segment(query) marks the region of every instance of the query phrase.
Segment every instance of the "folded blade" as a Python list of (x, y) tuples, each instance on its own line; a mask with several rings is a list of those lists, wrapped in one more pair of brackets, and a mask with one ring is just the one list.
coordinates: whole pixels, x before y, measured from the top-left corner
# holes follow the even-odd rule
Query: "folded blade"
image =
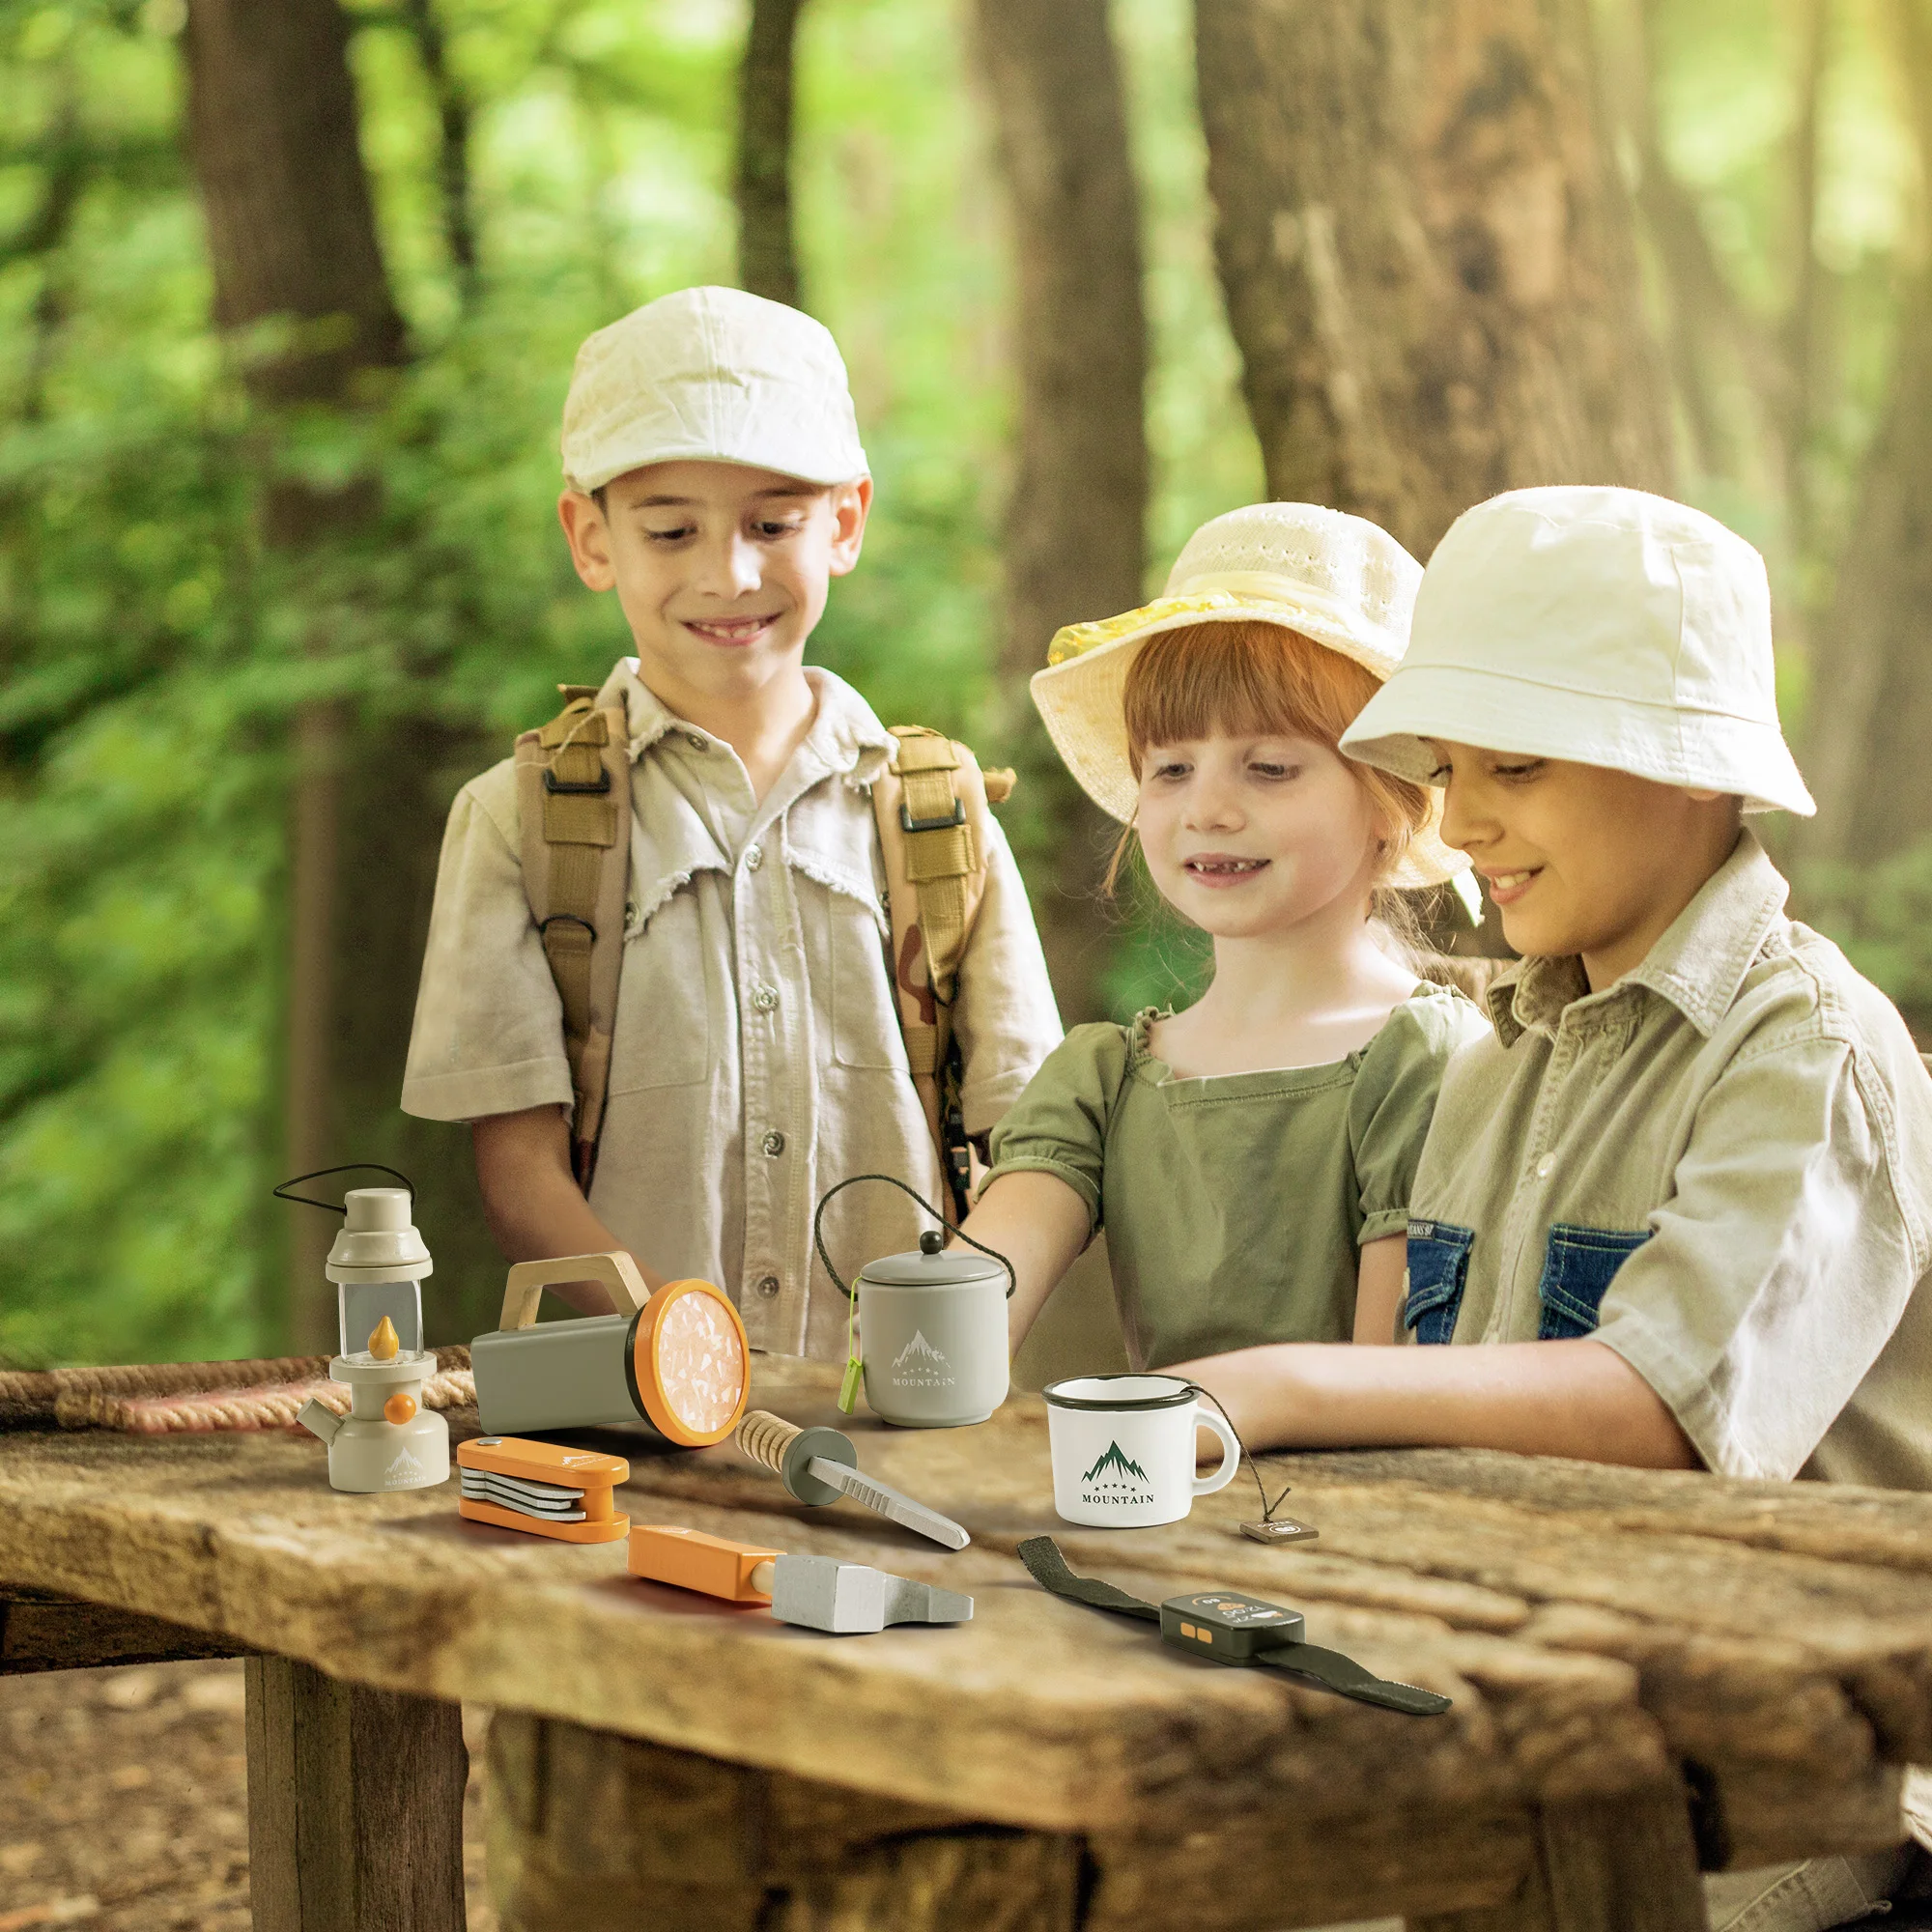
[(807, 1466), (810, 1475), (885, 1517), (950, 1548), (964, 1548), (971, 1541), (963, 1526), (854, 1468), (825, 1458), (813, 1458)]

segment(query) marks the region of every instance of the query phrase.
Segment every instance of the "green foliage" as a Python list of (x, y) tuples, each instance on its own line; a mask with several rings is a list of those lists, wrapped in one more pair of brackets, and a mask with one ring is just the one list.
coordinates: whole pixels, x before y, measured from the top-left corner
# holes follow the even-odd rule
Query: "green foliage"
[[(263, 1204), (279, 1145), (291, 722), (303, 701), (332, 696), (362, 719), (411, 706), (497, 743), (548, 711), (555, 682), (599, 677), (625, 641), (616, 610), (577, 585), (554, 529), (555, 426), (576, 345), (587, 331), (668, 288), (732, 275), (727, 170), (742, 9), (684, 0), (439, 0), (450, 80), (471, 120), (468, 156), (482, 273), (471, 291), (449, 260), (435, 83), (400, 7), (349, 0), (364, 140), (388, 271), (411, 330), (412, 364), (357, 415), (267, 417), (244, 399), (239, 370), (273, 343), (218, 344), (198, 206), (181, 156), (180, 0), (0, 6), (0, 85), (15, 107), (0, 156), (0, 1357), (27, 1361), (237, 1353), (272, 1344), (280, 1209)], [(1009, 412), (1005, 240), (983, 118), (959, 23), (911, 0), (812, 0), (801, 39), (798, 204), (809, 300), (838, 332), (850, 364), (879, 497), (862, 569), (839, 584), (812, 653), (862, 686), (885, 714), (959, 729), (998, 758), (1024, 697), (992, 678)], [(1157, 363), (1150, 417), (1157, 475), (1151, 582), (1198, 520), (1253, 494), (1260, 478), (1208, 266), (1202, 150), (1191, 105), (1185, 0), (1129, 0), (1121, 10), (1144, 185)], [(361, 474), (381, 484), (378, 526), (290, 562), (260, 544), (260, 493), (276, 476), (334, 484)], [(1140, 913), (1122, 915), (1123, 1006), (1161, 996), (1170, 942)]]
[[(364, 139), (389, 272), (411, 329), (412, 363), (357, 415), (270, 419), (248, 405), (237, 376), (250, 346), (215, 341), (200, 212), (181, 156), (183, 0), (0, 0), (0, 1358), (33, 1361), (245, 1353), (275, 1338), (268, 1288), (281, 1228), (265, 1198), (279, 1146), (291, 722), (305, 700), (332, 695), (357, 719), (426, 708), (482, 743), (546, 716), (555, 682), (599, 677), (624, 644), (618, 613), (576, 584), (554, 529), (555, 425), (576, 345), (587, 331), (668, 288), (732, 276), (731, 93), (745, 13), (725, 0), (437, 0), (454, 97), (469, 115), (468, 160), (481, 271), (472, 286), (450, 263), (438, 93), (402, 7), (348, 0)], [(807, 297), (846, 351), (879, 493), (863, 566), (837, 589), (813, 654), (861, 685), (885, 714), (961, 730), (994, 759), (1009, 752), (1025, 698), (992, 670), (1010, 418), (1009, 267), (984, 117), (957, 14), (916, 0), (811, 0), (801, 31), (797, 193)], [(1738, 460), (1695, 484), (1701, 498), (1769, 545), (1789, 610), (1815, 609), (1888, 366), (1895, 280), (1923, 220), (1888, 48), (1863, 12), (1834, 11), (1817, 246), (1827, 276), (1825, 381), (1802, 460), (1816, 513), (1794, 536), (1760, 402), (1734, 371)], [(1149, 589), (1199, 521), (1261, 493), (1261, 470), (1214, 280), (1185, 0), (1115, 0), (1143, 199), (1153, 351)], [(1698, 202), (1743, 314), (1775, 330), (1797, 273), (1786, 190), (1795, 55), (1752, 0), (1657, 7), (1665, 149)], [(1932, 862), (1916, 858), (1837, 894), (1861, 963), (1903, 997), (1932, 1006), (1911, 938), (1932, 895)], [(363, 476), (381, 486), (376, 527), (290, 563), (261, 545), (258, 505), (271, 478)], [(1165, 916), (1129, 867), (1109, 986), (1118, 1012), (1185, 998), (1202, 971), (1199, 938)]]

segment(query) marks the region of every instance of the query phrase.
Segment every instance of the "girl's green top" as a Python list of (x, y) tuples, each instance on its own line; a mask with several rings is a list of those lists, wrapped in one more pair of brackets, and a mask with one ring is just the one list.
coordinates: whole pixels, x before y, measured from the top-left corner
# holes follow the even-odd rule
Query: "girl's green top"
[(1076, 1027), (1048, 1058), (992, 1135), (993, 1177), (1025, 1169), (1054, 1174), (1083, 1197), (1095, 1229), (1103, 1226), (1128, 1358), (1143, 1369), (1271, 1341), (1342, 1341), (1351, 1337), (1360, 1244), (1406, 1231), (1410, 1189), (1445, 1063), (1461, 1043), (1490, 1034), (1489, 1021), (1458, 992), (1423, 983), (1365, 1045), (1335, 1065), (1180, 1079), (1148, 1049), (1152, 1008), (1125, 1027), (1105, 1023)]

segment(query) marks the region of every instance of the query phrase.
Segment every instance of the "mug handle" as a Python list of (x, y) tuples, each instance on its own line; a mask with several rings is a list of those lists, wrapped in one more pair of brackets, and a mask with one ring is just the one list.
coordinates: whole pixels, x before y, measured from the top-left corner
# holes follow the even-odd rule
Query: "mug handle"
[(1207, 1477), (1192, 1477), (1192, 1494), (1198, 1496), (1217, 1492), (1232, 1482), (1238, 1471), (1241, 1452), (1231, 1424), (1223, 1416), (1197, 1404), (1195, 1417), (1198, 1426), (1205, 1426), (1220, 1438), (1224, 1451), (1223, 1460), (1216, 1469)]

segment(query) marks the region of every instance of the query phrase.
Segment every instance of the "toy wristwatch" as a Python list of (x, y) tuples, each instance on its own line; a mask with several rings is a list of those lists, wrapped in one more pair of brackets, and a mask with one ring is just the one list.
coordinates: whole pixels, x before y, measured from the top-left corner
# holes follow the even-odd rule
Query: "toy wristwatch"
[(1218, 1590), (1173, 1598), (1156, 1606), (1103, 1581), (1072, 1574), (1053, 1538), (1041, 1536), (1021, 1541), (1016, 1551), (1035, 1580), (1049, 1591), (1101, 1609), (1158, 1623), (1163, 1639), (1184, 1651), (1229, 1664), (1264, 1666), (1307, 1678), (1342, 1695), (1411, 1716), (1438, 1715), (1452, 1707), (1450, 1698), (1416, 1687), (1378, 1678), (1345, 1654), (1302, 1641), (1304, 1621), (1300, 1613), (1235, 1591)]

